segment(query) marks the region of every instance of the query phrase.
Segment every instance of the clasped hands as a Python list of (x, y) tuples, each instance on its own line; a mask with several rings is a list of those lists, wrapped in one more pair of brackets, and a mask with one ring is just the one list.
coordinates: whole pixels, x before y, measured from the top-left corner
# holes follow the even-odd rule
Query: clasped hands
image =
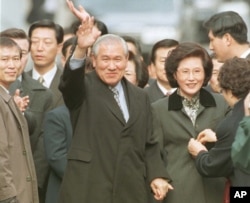
[(196, 157), (200, 151), (207, 151), (207, 149), (204, 145), (205, 143), (210, 142), (216, 142), (217, 140), (216, 134), (210, 129), (206, 129), (202, 131), (198, 134), (196, 141), (194, 138), (191, 138), (188, 144), (188, 149), (189, 153), (193, 156)]
[(173, 190), (173, 186), (167, 182), (168, 181), (162, 178), (157, 178), (153, 180), (150, 185), (152, 190), (154, 194), (154, 198), (159, 201), (164, 199), (166, 196), (169, 190)]

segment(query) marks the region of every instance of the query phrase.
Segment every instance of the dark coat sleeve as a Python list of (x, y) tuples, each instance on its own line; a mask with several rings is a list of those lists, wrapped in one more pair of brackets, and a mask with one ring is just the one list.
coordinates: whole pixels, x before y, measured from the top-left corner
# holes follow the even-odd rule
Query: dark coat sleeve
[[(63, 74), (62, 74), (59, 86), (59, 90), (62, 92), (64, 101), (66, 105), (69, 109), (70, 110), (74, 109), (78, 107), (82, 104), (84, 92), (84, 69), (85, 63), (82, 63), (80, 67), (73, 70), (71, 70), (70, 65), (70, 60), (68, 60), (65, 66)], [(77, 92), (78, 94), (74, 93)]]
[(47, 113), (45, 117), (44, 126), (44, 141), (46, 156), (48, 161), (51, 168), (58, 177), (62, 178), (66, 167), (68, 146), (69, 144), (72, 131), (70, 123), (69, 115), (67, 111), (56, 109)]

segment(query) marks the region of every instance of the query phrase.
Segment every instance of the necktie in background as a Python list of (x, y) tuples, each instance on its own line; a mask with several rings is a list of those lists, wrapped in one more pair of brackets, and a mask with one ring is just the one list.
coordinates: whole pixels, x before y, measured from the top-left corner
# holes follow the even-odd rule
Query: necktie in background
[(38, 79), (38, 80), (42, 85), (44, 83), (44, 79), (41, 75)]
[(164, 95), (167, 97), (171, 95), (171, 92), (169, 91)]

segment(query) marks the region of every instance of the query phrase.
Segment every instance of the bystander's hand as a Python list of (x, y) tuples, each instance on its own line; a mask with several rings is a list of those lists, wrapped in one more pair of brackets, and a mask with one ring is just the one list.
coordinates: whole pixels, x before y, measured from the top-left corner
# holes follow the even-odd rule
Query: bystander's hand
[(18, 88), (15, 92), (14, 97), (13, 95), (14, 99), (14, 100), (16, 104), (20, 110), (22, 112), (23, 112), (27, 109), (29, 102), (29, 96), (27, 96), (21, 97), (20, 95), (20, 91)]
[(193, 138), (191, 138), (188, 144), (188, 150), (191, 155), (195, 157), (199, 154), (199, 152), (203, 151), (207, 151), (206, 147), (201, 143)]
[(210, 129), (206, 129), (204, 130), (198, 134), (197, 138), (197, 142), (198, 141), (203, 144), (207, 143), (208, 142), (216, 142), (217, 140), (217, 138), (215, 132)]

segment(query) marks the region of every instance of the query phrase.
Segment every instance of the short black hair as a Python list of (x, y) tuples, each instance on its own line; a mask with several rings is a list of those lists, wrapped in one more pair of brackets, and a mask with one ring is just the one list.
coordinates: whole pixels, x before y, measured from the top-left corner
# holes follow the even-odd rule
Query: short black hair
[(75, 45), (76, 41), (77, 41), (77, 37), (75, 36), (73, 37), (72, 37), (68, 39), (63, 43), (62, 50), (61, 51), (63, 56), (66, 57), (66, 55), (68, 47)]
[(44, 19), (43, 20), (37, 21), (33, 23), (30, 27), (28, 33), (28, 35), (31, 39), (32, 33), (36, 28), (48, 28), (54, 30), (55, 32), (57, 43), (57, 44), (61, 44), (63, 42), (64, 32), (63, 27), (61, 25), (54, 23), (52, 20)]
[(175, 47), (180, 44), (179, 43), (179, 42), (173, 39), (164, 39), (162, 40), (161, 40), (155, 43), (153, 46), (151, 53), (151, 58), (150, 56), (151, 63), (154, 63), (155, 64), (156, 55), (156, 51), (161, 48), (170, 48)]
[(137, 52), (136, 54), (138, 55), (142, 55), (142, 51), (141, 46), (139, 42), (136, 38), (133, 37), (128, 35), (125, 35), (121, 37), (128, 43), (132, 43), (136, 48)]
[(30, 39), (26, 33), (23, 29), (15, 28), (8, 28), (8, 29), (1, 31), (0, 34), (1, 37), (6, 37), (14, 39), (26, 39), (28, 41), (29, 45), (29, 52), (30, 50)]
[(12, 39), (8, 37), (4, 37), (0, 36), (0, 45), (1, 49), (3, 47), (10, 47), (8, 48), (16, 47), (19, 51), (20, 55), (19, 55), (21, 60), (22, 56), (22, 51), (18, 44), (13, 40)]
[(241, 16), (237, 13), (232, 11), (226, 11), (224, 12), (218, 13), (209, 18), (208, 20), (203, 23), (203, 26), (208, 30), (206, 31), (211, 31), (215, 37), (221, 37), (225, 34), (227, 33), (231, 35), (239, 44), (243, 44), (248, 43), (247, 38), (247, 32), (248, 32), (246, 23), (244, 21)]

